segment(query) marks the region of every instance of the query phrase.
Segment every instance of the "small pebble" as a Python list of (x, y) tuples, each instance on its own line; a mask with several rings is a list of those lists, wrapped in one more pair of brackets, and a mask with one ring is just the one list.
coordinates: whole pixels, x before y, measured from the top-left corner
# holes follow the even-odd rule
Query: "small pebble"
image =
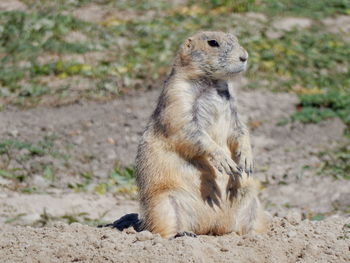
[(73, 143), (77, 145), (81, 145), (84, 141), (84, 137), (82, 136), (78, 136), (74, 137), (72, 141), (73, 141)]
[(291, 224), (293, 225), (297, 225), (301, 222), (302, 218), (301, 213), (299, 211), (295, 210), (291, 210), (291, 212), (290, 210), (286, 216), (287, 221)]
[(230, 250), (226, 247), (224, 246), (222, 247), (221, 247), (220, 251), (225, 252), (229, 251)]
[(166, 239), (164, 239), (158, 234), (156, 235), (155, 236), (153, 240), (153, 243), (156, 244), (160, 244), (164, 245), (164, 244), (166, 241)]
[(114, 145), (115, 144), (115, 140), (113, 138), (109, 137), (108, 139), (107, 137), (107, 142), (110, 144)]
[(147, 231), (143, 231), (138, 233), (137, 232), (136, 239), (139, 241), (144, 241), (153, 239), (153, 234), (151, 232)]
[(240, 240), (237, 244), (237, 246), (243, 246), (243, 242), (241, 241)]
[(135, 234), (136, 232), (134, 228), (132, 227), (130, 227), (125, 229), (122, 231), (128, 234)]
[(39, 188), (45, 188), (49, 186), (50, 184), (50, 182), (41, 176), (40, 175), (37, 175), (33, 176), (33, 178), (32, 183)]
[(22, 223), (27, 224), (29, 225), (38, 220), (42, 217), (39, 216), (41, 215), (37, 213), (31, 213), (33, 214), (28, 214), (21, 217), (20, 219)]
[(291, 232), (288, 232), (287, 236), (289, 237), (293, 237), (297, 235), (298, 234), (294, 231), (289, 231)]
[(110, 150), (106, 150), (107, 156), (107, 157), (109, 160), (113, 160), (117, 158), (117, 155), (113, 149), (108, 149)]
[(13, 137), (17, 137), (19, 134), (18, 130), (12, 130), (8, 132), (10, 136), (11, 135)]

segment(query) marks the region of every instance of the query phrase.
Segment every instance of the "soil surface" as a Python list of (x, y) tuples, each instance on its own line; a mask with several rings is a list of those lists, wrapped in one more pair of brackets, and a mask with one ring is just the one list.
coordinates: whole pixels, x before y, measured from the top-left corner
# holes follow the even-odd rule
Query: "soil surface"
[(271, 224), (271, 229), (265, 234), (240, 236), (233, 234), (218, 237), (208, 236), (199, 236), (198, 238), (184, 237), (168, 240), (163, 239), (147, 231), (136, 233), (131, 229), (121, 232), (110, 229), (98, 229), (75, 223), (71, 225), (57, 224), (52, 227), (41, 228), (23, 227), (17, 227), (5, 225), (0, 226), (1, 233), (0, 244), (0, 256), (3, 262), (153, 262), (285, 262), (350, 262), (349, 243), (345, 236), (349, 234), (349, 229), (343, 226), (350, 221), (337, 217), (333, 217), (320, 222), (290, 220), (274, 218)]

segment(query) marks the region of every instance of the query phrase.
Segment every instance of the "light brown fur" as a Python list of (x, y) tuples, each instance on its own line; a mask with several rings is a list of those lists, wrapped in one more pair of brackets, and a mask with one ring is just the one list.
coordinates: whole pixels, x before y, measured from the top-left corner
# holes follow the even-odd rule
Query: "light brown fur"
[(205, 234), (222, 235), (233, 231), (243, 234), (253, 231), (260, 232), (266, 230), (266, 217), (257, 198), (258, 186), (254, 179), (250, 176), (253, 164), (249, 133), (246, 127), (241, 121), (237, 112), (232, 80), (234, 76), (245, 70), (248, 54), (238, 43), (237, 39), (232, 35), (219, 32), (201, 32), (186, 40), (177, 54), (172, 72), (164, 86), (156, 108), (141, 139), (136, 160), (136, 176), (139, 192), (143, 227), (166, 238), (182, 232), (192, 232), (196, 234)]

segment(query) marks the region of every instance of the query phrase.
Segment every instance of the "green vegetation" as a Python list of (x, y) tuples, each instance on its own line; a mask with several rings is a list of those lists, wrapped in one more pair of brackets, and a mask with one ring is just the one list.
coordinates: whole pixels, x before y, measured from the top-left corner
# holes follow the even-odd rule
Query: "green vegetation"
[[(0, 12), (0, 53), (2, 54), (0, 62), (0, 96), (13, 103), (27, 105), (37, 104), (41, 101), (31, 99), (56, 92), (44, 81), (39, 76), (46, 76), (56, 75), (61, 79), (67, 76), (75, 74), (79, 72), (87, 72), (89, 67), (70, 62), (63, 64), (59, 57), (68, 54), (83, 54), (90, 51), (97, 51), (102, 49), (102, 44), (98, 44), (94, 39), (103, 39), (96, 26), (90, 23), (83, 22), (68, 15), (64, 15), (57, 13), (46, 13), (34, 11), (30, 13), (26, 13), (18, 11), (11, 12)], [(51, 56), (58, 56), (57, 62), (47, 65), (42, 65), (38, 60)], [(67, 35), (73, 32), (79, 32), (83, 37), (84, 41), (71, 41)], [(58, 89), (58, 93), (66, 89)], [(28, 103), (22, 102), (27, 100)]]
[(323, 161), (318, 173), (323, 176), (333, 176), (334, 178), (350, 180), (350, 139), (348, 142), (333, 151), (321, 152), (319, 155), (320, 159)]
[[(260, 12), (270, 15), (284, 15), (301, 16), (317, 18), (339, 14), (350, 14), (350, 4), (348, 0), (330, 0), (326, 1), (310, 0), (306, 1), (300, 0), (237, 0), (233, 1), (227, 0), (218, 0), (196, 1), (191, 0), (184, 6), (190, 6), (197, 5), (205, 9), (219, 8), (227, 10), (227, 12), (236, 12), (240, 13), (249, 11)], [(58, 0), (54, 1), (46, 0), (21, 0), (30, 7), (31, 10), (38, 10), (47, 12), (68, 10), (85, 6), (85, 5), (93, 3), (103, 6), (107, 6), (111, 8), (117, 8), (120, 10), (129, 10), (131, 9), (140, 11), (155, 10), (167, 11), (174, 8), (174, 3), (170, 1), (164, 1), (128, 0), (122, 0), (118, 1), (110, 0)]]
[[(55, 187), (60, 184), (57, 174), (63, 167), (69, 166), (70, 156), (67, 151), (57, 151), (57, 145), (56, 141), (57, 137), (53, 136), (45, 136), (43, 139), (35, 143), (31, 143), (26, 141), (16, 140), (11, 139), (0, 141), (0, 177), (13, 181), (8, 187), (14, 190), (19, 190), (26, 193), (33, 193), (42, 191), (44, 189), (39, 189), (36, 185), (32, 185), (33, 176), (42, 176), (47, 185)], [(135, 183), (134, 171), (132, 167), (125, 167), (115, 166), (108, 176), (105, 180), (100, 180), (97, 184), (93, 172), (82, 172), (71, 179), (76, 182), (67, 184), (69, 188), (76, 192), (85, 191), (101, 194), (105, 194), (106, 192), (122, 194), (134, 198), (137, 190)], [(60, 165), (55, 162), (59, 161)]]
[[(110, 98), (129, 90), (141, 87), (151, 87), (167, 74), (178, 45), (189, 35), (198, 30), (212, 29), (229, 31), (233, 29), (249, 52), (251, 57), (248, 78), (252, 81), (248, 87), (266, 87), (279, 91), (290, 91), (301, 93), (327, 92), (332, 90), (343, 91), (350, 85), (349, 60), (350, 52), (341, 35), (329, 32), (317, 19), (336, 14), (345, 14), (349, 12), (349, 1), (335, 0), (325, 2), (293, 0), (269, 1), (240, 0), (236, 1), (216, 0), (188, 3), (184, 5), (176, 5), (161, 1), (69, 1), (25, 0), (29, 7), (27, 12), (16, 11), (0, 12), (0, 102), (22, 106), (44, 105), (48, 99), (57, 105), (83, 98), (96, 99)], [(274, 14), (311, 16), (315, 19), (312, 28), (287, 32), (277, 39), (269, 39), (266, 35)], [(95, 11), (113, 9), (116, 13), (106, 16), (100, 21), (87, 22), (78, 19), (72, 12), (85, 7), (92, 2), (98, 7)], [(268, 15), (267, 21), (260, 21), (243, 17), (236, 15), (248, 11), (258, 11)], [(74, 91), (77, 84), (85, 87), (78, 92)], [(91, 59), (86, 58), (94, 52), (99, 54)]]
[(285, 15), (302, 16), (316, 18), (320, 18), (337, 14), (350, 14), (350, 2), (347, 0), (331, 0), (327, 1), (309, 0), (306, 1), (302, 0), (264, 0), (260, 1), (255, 1), (262, 3), (258, 6), (258, 2), (255, 6), (251, 7), (257, 11), (267, 12), (270, 15)]
[[(260, 38), (246, 44), (248, 50), (250, 50), (252, 68), (247, 75), (254, 81), (249, 85), (252, 87), (269, 87), (277, 91), (293, 91), (297, 93), (321, 93), (322, 91), (341, 90), (345, 92), (350, 84), (349, 60), (347, 59), (350, 55), (350, 51), (345, 43), (336, 35), (320, 33), (320, 28), (312, 27), (311, 29), (300, 31), (295, 31), (284, 35), (282, 39), (276, 39)], [(261, 84), (263, 79), (265, 84)]]
[(240, 0), (236, 1), (224, 0), (211, 0), (209, 1), (203, 1), (207, 5), (214, 8), (223, 7), (235, 12), (243, 12), (250, 11), (261, 12), (273, 16), (301, 16), (315, 18), (320, 18), (337, 14), (350, 14), (350, 2), (347, 0), (334, 0), (326, 1), (310, 0), (306, 1), (302, 0)]
[(0, 20), (2, 25), (1, 30), (1, 51), (5, 52), (9, 55), (5, 57), (5, 61), (14, 61), (24, 59), (33, 60), (36, 56), (45, 51), (63, 53), (84, 53), (91, 49), (88, 45), (77, 43), (70, 43), (64, 40), (64, 35), (73, 30), (87, 30), (89, 25), (70, 16), (58, 14), (53, 15), (36, 12), (29, 14), (19, 11), (14, 11), (12, 12), (2, 12), (0, 15)]
[(345, 140), (338, 148), (332, 151), (328, 150), (319, 154), (319, 156), (322, 161), (322, 165), (318, 170), (317, 174), (324, 176), (331, 176), (337, 179), (345, 179), (350, 180), (350, 139), (349, 135), (350, 129), (350, 94), (345, 92), (341, 92), (334, 90), (326, 93), (301, 95), (300, 98), (300, 103), (298, 106), (298, 111), (293, 114), (288, 120), (282, 120), (280, 124), (284, 124), (290, 121), (299, 121), (305, 123), (317, 123), (325, 119), (337, 117), (343, 120), (347, 127), (345, 131)]
[(94, 189), (96, 193), (100, 194), (104, 194), (105, 192), (110, 191), (116, 193), (127, 195), (130, 197), (135, 197), (137, 189), (135, 185), (135, 181), (134, 172), (133, 168), (127, 167), (123, 169), (118, 168), (117, 166), (112, 172), (109, 178), (106, 182), (98, 184)]
[(43, 227), (51, 224), (55, 222), (64, 222), (68, 224), (76, 223), (77, 222), (86, 225), (95, 226), (95, 227), (102, 224), (106, 224), (107, 223), (101, 219), (109, 212), (107, 211), (102, 214), (96, 219), (91, 219), (88, 214), (84, 212), (72, 214), (66, 214), (62, 216), (54, 216), (49, 213), (48, 213), (45, 208), (43, 212), (40, 216), (40, 219), (34, 222), (32, 226), (39, 227)]
[(306, 123), (312, 122), (315, 123), (327, 118), (337, 117), (341, 118), (350, 128), (350, 94), (333, 91), (321, 94), (304, 95), (300, 96), (300, 102), (299, 106), (300, 110), (291, 116), (292, 121), (300, 121)]
[(312, 221), (320, 221), (324, 219), (325, 217), (325, 216), (321, 214), (316, 214), (318, 215), (311, 216), (310, 219)]
[(342, 227), (343, 233), (343, 235), (342, 236), (338, 236), (337, 239), (339, 240), (344, 239), (342, 240), (350, 239), (350, 224), (346, 224)]
[(223, 8), (223, 7), (227, 10), (231, 12), (238, 12), (236, 13), (246, 12), (254, 9), (256, 0), (238, 0), (234, 1), (226, 0), (211, 0), (204, 4), (207, 4), (209, 8)]
[[(0, 141), (0, 177), (3, 177), (13, 181), (13, 188), (29, 193), (37, 191), (36, 187), (30, 187), (27, 185), (28, 181), (33, 175), (38, 174), (42, 175), (44, 179), (51, 183), (55, 182), (55, 168), (53, 164), (50, 160), (55, 159), (64, 162), (69, 159), (69, 155), (56, 151), (55, 142), (56, 136), (45, 136), (42, 140), (36, 143), (32, 143), (24, 141), (7, 139), (9, 140)], [(51, 158), (43, 158), (48, 155)]]
[(100, 180), (99, 184), (94, 184), (93, 175), (90, 173), (85, 173), (81, 174), (82, 180), (80, 183), (70, 184), (67, 186), (77, 192), (82, 191), (91, 191), (95, 193), (103, 195), (107, 192), (116, 193), (126, 195), (129, 197), (134, 198), (136, 194), (137, 188), (135, 185), (134, 171), (132, 167), (128, 167), (122, 168), (118, 166), (112, 170), (109, 177), (104, 180)]
[[(71, 214), (66, 214), (62, 216), (54, 216), (46, 211), (46, 209), (45, 208), (41, 214), (40, 213), (40, 218), (32, 223), (32, 226), (37, 227), (44, 227), (52, 224), (56, 222), (64, 222), (68, 224), (76, 223), (77, 222), (85, 225), (96, 226), (105, 224), (108, 223), (102, 220), (102, 219), (108, 212), (107, 210), (96, 218), (93, 219), (89, 217), (89, 214), (84, 212)], [(21, 213), (17, 215), (6, 220), (5, 223), (10, 224), (21, 220), (22, 217), (26, 215), (27, 214)]]

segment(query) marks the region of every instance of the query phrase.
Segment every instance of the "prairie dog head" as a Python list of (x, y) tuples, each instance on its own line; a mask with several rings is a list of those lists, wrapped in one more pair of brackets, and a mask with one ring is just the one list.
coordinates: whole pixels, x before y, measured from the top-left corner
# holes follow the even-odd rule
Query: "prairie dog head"
[(200, 32), (188, 38), (180, 48), (178, 55), (179, 66), (184, 68), (187, 72), (195, 77), (200, 76), (206, 76), (215, 79), (228, 79), (245, 70), (247, 65), (248, 55), (247, 51), (240, 45), (237, 38), (232, 34), (221, 32)]

